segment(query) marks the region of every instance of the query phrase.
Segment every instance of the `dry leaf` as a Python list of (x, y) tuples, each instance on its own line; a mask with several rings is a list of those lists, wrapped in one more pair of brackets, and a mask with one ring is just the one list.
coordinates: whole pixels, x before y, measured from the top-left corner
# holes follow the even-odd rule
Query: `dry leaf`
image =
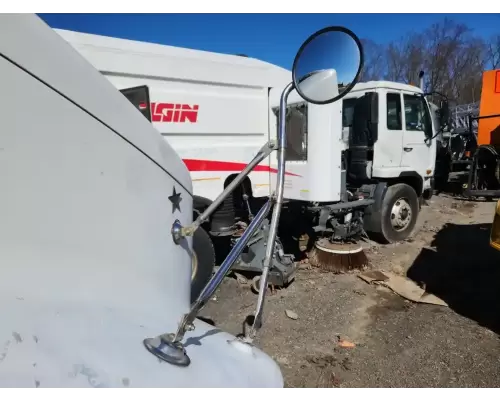
[(339, 340), (338, 345), (343, 348), (354, 348), (356, 345), (353, 343), (349, 341), (345, 340)]
[(296, 320), (298, 319), (298, 314), (293, 311), (289, 310), (285, 310), (285, 314), (291, 319)]
[(242, 275), (238, 273), (234, 272), (234, 274), (236, 278), (238, 283), (242, 285), (247, 284), (248, 282), (247, 278)]

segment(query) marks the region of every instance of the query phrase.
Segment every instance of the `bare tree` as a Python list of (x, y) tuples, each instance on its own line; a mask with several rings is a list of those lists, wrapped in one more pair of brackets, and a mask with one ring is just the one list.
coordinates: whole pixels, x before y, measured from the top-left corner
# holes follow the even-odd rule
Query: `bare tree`
[(500, 34), (492, 36), (487, 46), (485, 60), (488, 67), (492, 69), (497, 69), (500, 65)]
[(361, 81), (380, 80), (385, 78), (387, 68), (386, 55), (386, 50), (384, 46), (376, 43), (371, 40), (367, 39), (362, 39), (361, 41), (363, 46), (365, 63), (364, 61), (364, 67), (361, 73), (360, 78)]
[(388, 45), (388, 49), (387, 53), (389, 66), (388, 77), (391, 80), (411, 84), (418, 84), (418, 75), (425, 63), (425, 55), (424, 42), (422, 34), (415, 33), (411, 33)]
[(367, 51), (366, 64), (374, 63), (365, 67), (365, 77), (372, 79), (379, 79), (384, 78), (389, 80), (412, 84), (418, 84), (418, 74), (421, 69), (425, 71), (424, 87), (426, 91), (438, 91), (445, 94), (452, 100), (460, 104), (478, 101), (480, 97), (482, 73), (484, 69), (500, 67), (500, 34), (496, 35), (486, 43), (482, 38), (475, 36), (472, 30), (464, 24), (445, 18), (441, 22), (433, 24), (420, 32), (412, 32), (384, 46), (365, 40)]

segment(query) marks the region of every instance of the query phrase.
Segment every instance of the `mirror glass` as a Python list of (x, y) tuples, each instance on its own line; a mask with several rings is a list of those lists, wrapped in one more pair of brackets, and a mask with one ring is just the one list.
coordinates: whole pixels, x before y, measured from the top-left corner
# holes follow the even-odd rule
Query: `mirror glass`
[(292, 72), (296, 90), (305, 100), (315, 104), (323, 104), (330, 103), (342, 97), (350, 91), (358, 79), (362, 64), (362, 50), (360, 41), (354, 34), (345, 28), (331, 27), (317, 32), (310, 37), (301, 47), (295, 59)]

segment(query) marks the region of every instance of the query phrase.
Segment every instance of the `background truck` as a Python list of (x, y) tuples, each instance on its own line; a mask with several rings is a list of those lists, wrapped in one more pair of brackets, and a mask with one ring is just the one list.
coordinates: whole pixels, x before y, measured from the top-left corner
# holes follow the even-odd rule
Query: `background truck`
[(425, 196), (430, 197), (432, 191), (436, 152), (436, 141), (432, 140), (439, 127), (434, 119), (421, 89), (415, 86), (385, 81), (358, 83), (343, 101), (343, 142), (345, 146), (345, 155), (348, 186), (353, 190), (361, 190), (365, 193), (373, 193), (376, 202), (365, 216), (365, 230), (379, 234), (382, 241), (389, 242), (404, 240), (414, 228), (420, 208), (420, 200)]
[(445, 137), (443, 149), (438, 155), (438, 164), (443, 166), (441, 175), (442, 179), (441, 189), (450, 190), (454, 184), (460, 186), (453, 191), (467, 197), (483, 197), (489, 200), (500, 196), (500, 70), (483, 71), (480, 101), (476, 103), (457, 105), (450, 110), (451, 120), (450, 130)]
[[(341, 101), (322, 106), (308, 104), (294, 91), (289, 98), (287, 112), (287, 166), (284, 196), (288, 203), (282, 214), (280, 237), (284, 240), (287, 235), (296, 241), (301, 234), (310, 233), (336, 241), (355, 240), (367, 230), (385, 242), (403, 241), (412, 232), (418, 216), (422, 197), (431, 193), (436, 154), (435, 135), (439, 128), (420, 87), (391, 82), (377, 81), (357, 84)], [(147, 85), (151, 94), (152, 122), (182, 158), (192, 175), (197, 213), (202, 212), (260, 150), (263, 143), (276, 138), (279, 98), (282, 89), (289, 81), (290, 71), (262, 61), (246, 57), (227, 55), (61, 30), (55, 30), (118, 88)], [(267, 157), (203, 226), (214, 243), (234, 243), (264, 198), (268, 197), (276, 179), (276, 160)], [(293, 275), (291, 260), (282, 251), (276, 262), (283, 281)], [(241, 263), (250, 265), (262, 249), (260, 240), (256, 240), (254, 251)], [(212, 251), (208, 241), (200, 251)]]

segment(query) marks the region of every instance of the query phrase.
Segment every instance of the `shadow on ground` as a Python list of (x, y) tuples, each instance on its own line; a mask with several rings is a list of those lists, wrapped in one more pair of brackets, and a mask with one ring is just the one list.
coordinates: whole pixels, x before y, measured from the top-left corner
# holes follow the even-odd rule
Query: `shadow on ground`
[(489, 246), (489, 236), (491, 224), (476, 224), (468, 225), (446, 224), (436, 235), (431, 245), (435, 250), (424, 248), (414, 262), (408, 271), (408, 277), (418, 283), (424, 284), (426, 291), (436, 295), (448, 303), (451, 309), (461, 315), (473, 320), (500, 335), (500, 253)]

